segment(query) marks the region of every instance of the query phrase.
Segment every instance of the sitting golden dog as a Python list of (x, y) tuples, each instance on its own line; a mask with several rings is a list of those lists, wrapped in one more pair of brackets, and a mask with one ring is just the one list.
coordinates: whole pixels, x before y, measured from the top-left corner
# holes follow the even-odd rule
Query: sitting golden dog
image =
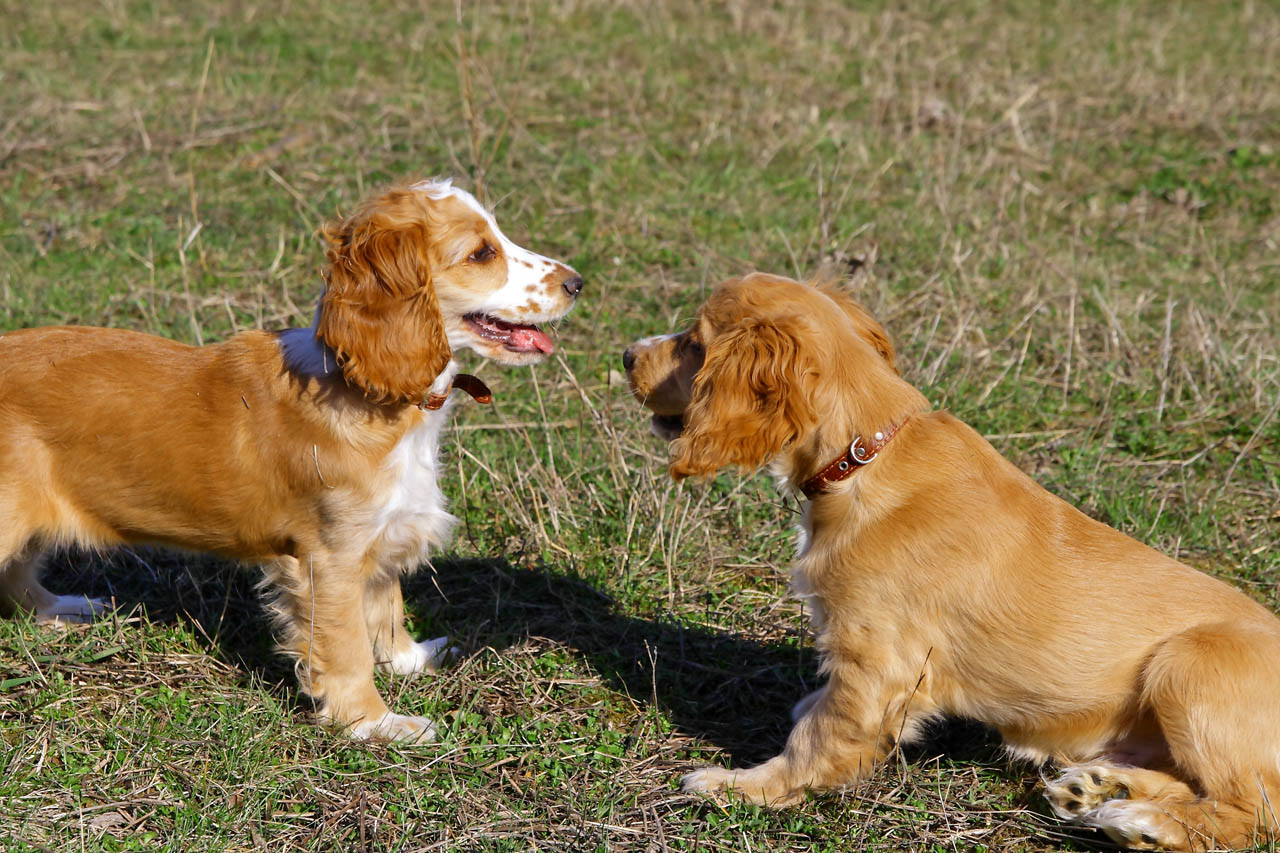
[(845, 785), (866, 776), (895, 746), (917, 737), (926, 721), (944, 714), (972, 718), (998, 729), (1014, 754), (1063, 767), (1046, 794), (1058, 816), (1102, 829), (1120, 843), (1140, 848), (1200, 849), (1208, 845), (1248, 845), (1280, 826), (1280, 620), (1245, 595), (1090, 518), (1039, 487), (968, 426), (929, 405), (897, 372), (886, 332), (836, 288), (757, 274), (721, 284), (686, 332), (638, 341), (623, 358), (636, 397), (653, 411), (655, 432), (674, 440), (670, 472), (677, 479), (770, 462), (772, 472), (807, 495), (793, 589), (809, 603), (827, 684), (796, 705), (793, 729), (782, 754), (750, 770), (704, 768), (683, 777), (688, 792), (731, 792), (754, 802), (778, 806), (796, 801), (807, 790)]
[(442, 180), (394, 189), (365, 201), (348, 219), (323, 228), (329, 262), (314, 327), (273, 333), (252, 331), (200, 348), (130, 331), (68, 327), (30, 329), (0, 335), (0, 609), (32, 611), (40, 621), (81, 621), (101, 611), (103, 603), (49, 593), (37, 580), (42, 554), (56, 544), (98, 547), (141, 541), (205, 550), (265, 566), (286, 653), (294, 657), (301, 685), (317, 701), (321, 718), (363, 738), (418, 740), (434, 736), (430, 720), (390, 713), (372, 681), (375, 665), (402, 675), (433, 670), (448, 646), (444, 638), (416, 644), (406, 633), (399, 577), (425, 560), (429, 548), (446, 542), (454, 523), (438, 486), (438, 438), (446, 422), (447, 396), (453, 383), (486, 400), (483, 383), (457, 372), (452, 348), (466, 347), (504, 364), (534, 364), (554, 347), (536, 324), (560, 319), (574, 303), (583, 281), (571, 268), (513, 244), (472, 196)]

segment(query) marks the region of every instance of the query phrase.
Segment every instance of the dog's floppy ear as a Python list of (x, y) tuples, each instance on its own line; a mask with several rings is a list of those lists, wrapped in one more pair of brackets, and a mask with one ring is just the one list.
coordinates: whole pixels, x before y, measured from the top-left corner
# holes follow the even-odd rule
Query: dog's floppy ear
[(884, 358), (895, 372), (899, 372), (895, 362), (895, 352), (887, 332), (846, 290), (838, 278), (821, 273), (814, 280), (815, 286), (840, 306), (854, 330)]
[(849, 317), (857, 331), (887, 362), (894, 371), (898, 372), (895, 361), (895, 353), (889, 337), (884, 328), (853, 300), (846, 297), (841, 301), (841, 306)]
[(695, 377), (691, 401), (684, 414), (684, 433), (674, 443), (670, 474), (676, 479), (710, 474), (731, 464), (752, 469), (772, 459), (786, 446), (811, 430), (816, 424), (809, 387), (816, 373), (814, 364), (800, 346), (798, 317), (779, 320), (750, 320), (717, 336), (706, 354), (703, 366)]
[(430, 274), (428, 224), (425, 213), (408, 193), (393, 192), (381, 197), (342, 222), (326, 224), (321, 232), (327, 244), (326, 292), (322, 296), (316, 335), (334, 351), (345, 378), (372, 402), (383, 404), (420, 403), (452, 356)]

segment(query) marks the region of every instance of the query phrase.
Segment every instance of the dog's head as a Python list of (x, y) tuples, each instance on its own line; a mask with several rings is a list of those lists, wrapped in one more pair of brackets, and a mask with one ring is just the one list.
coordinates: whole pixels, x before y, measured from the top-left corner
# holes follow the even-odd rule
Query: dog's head
[(785, 278), (757, 273), (724, 282), (712, 293), (689, 329), (679, 333), (642, 339), (627, 349), (622, 358), (634, 396), (653, 412), (653, 432), (674, 442), (671, 473), (676, 479), (709, 474), (731, 465), (754, 469), (776, 457), (784, 448), (806, 441), (842, 405), (851, 380), (860, 370), (896, 372), (893, 348), (883, 328), (834, 284), (804, 284)]
[(509, 366), (537, 363), (554, 350), (551, 340), (539, 325), (560, 319), (571, 309), (584, 283), (571, 267), (518, 246), (503, 234), (492, 217), (472, 195), (442, 180), (389, 190), (365, 201), (350, 216), (322, 227), (327, 249), (326, 289), (319, 308), (315, 335), (333, 351), (347, 381), (376, 403), (420, 403), (457, 348), (467, 348)]

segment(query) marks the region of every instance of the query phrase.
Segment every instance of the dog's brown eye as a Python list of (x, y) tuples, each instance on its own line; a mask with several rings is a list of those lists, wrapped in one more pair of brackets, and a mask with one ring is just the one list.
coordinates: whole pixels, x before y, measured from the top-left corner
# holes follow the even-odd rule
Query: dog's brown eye
[(486, 242), (469, 256), (468, 261), (475, 263), (481, 263), (489, 260), (496, 255), (496, 249)]

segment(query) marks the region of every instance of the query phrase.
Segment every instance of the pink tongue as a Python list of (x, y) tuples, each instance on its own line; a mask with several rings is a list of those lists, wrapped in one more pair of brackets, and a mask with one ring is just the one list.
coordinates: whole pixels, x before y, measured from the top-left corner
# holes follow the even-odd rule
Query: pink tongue
[(510, 334), (509, 343), (512, 347), (523, 350), (537, 350), (548, 354), (554, 351), (554, 347), (550, 339), (543, 331), (533, 327), (515, 327)]

